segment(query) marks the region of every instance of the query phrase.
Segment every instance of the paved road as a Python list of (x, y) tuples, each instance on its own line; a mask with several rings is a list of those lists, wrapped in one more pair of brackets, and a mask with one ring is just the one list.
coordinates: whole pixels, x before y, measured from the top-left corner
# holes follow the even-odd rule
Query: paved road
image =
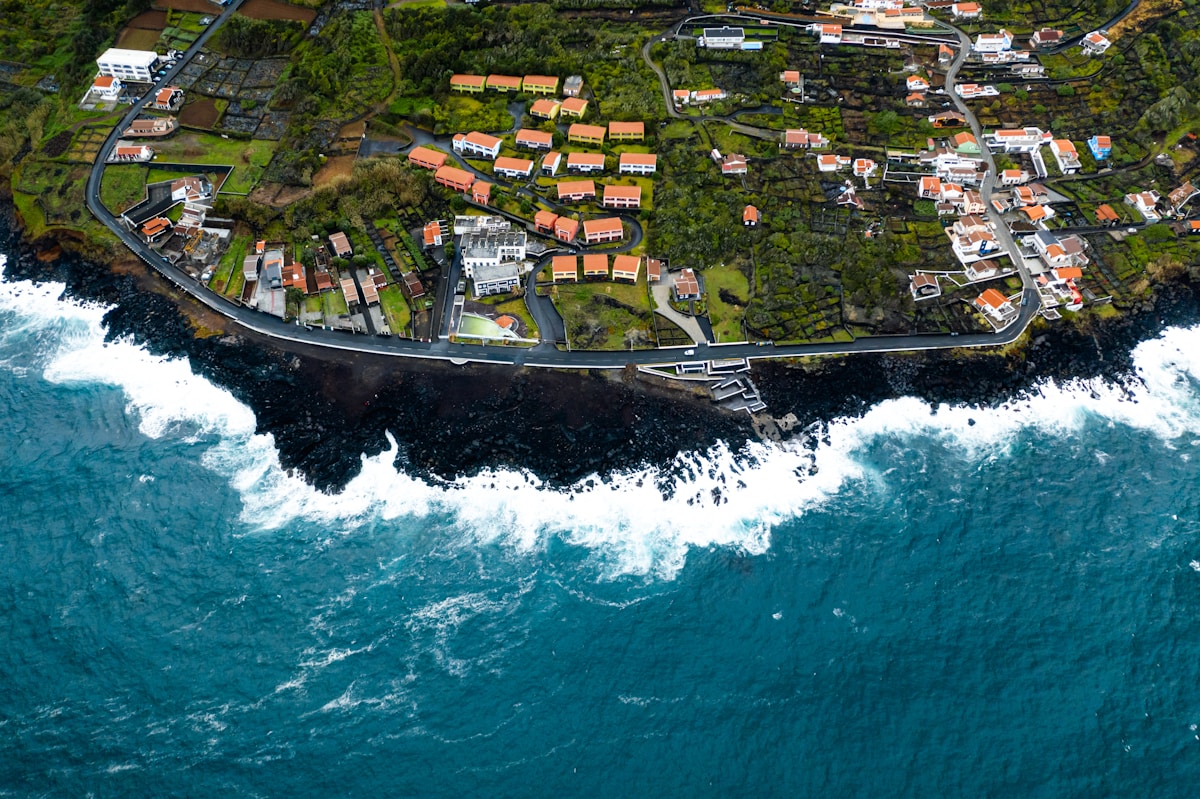
[[(685, 348), (610, 352), (562, 352), (548, 342), (526, 349), (487, 345), (452, 344), (445, 340), (423, 342), (391, 337), (369, 336), (286, 323), (281, 319), (241, 306), (213, 292), (170, 263), (124, 227), (100, 201), (99, 190), (106, 159), (122, 132), (141, 111), (154, 93), (149, 90), (142, 101), (134, 104), (102, 145), (86, 185), (87, 208), (117, 236), (127, 247), (182, 291), (245, 328), (271, 338), (334, 349), (415, 358), (567, 369), (620, 369), (629, 364), (649, 365), (734, 357), (755, 359), (804, 357), (858, 353), (915, 351), (964, 347), (995, 347), (1016, 341), (1038, 309), (1036, 290), (1026, 287), (1019, 322), (998, 333), (877, 336), (852, 341), (802, 345), (700, 344)], [(155, 87), (167, 85), (243, 2), (233, 0)], [(979, 138), (978, 122), (964, 105), (960, 106)], [(669, 111), (674, 109), (668, 90), (663, 97)], [(440, 286), (445, 296), (453, 296), (453, 286)], [(960, 53), (954, 72), (964, 56)]]

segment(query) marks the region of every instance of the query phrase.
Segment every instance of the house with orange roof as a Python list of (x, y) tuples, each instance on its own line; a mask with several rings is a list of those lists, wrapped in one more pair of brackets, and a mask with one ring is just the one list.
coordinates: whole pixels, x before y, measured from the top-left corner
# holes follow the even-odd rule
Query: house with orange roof
[(677, 89), (672, 92), (673, 101), (677, 105), (684, 105), (688, 104), (691, 98), (691, 92), (685, 89)]
[(1024, 214), (1028, 221), (1035, 224), (1040, 223), (1054, 216), (1054, 211), (1050, 206), (1036, 205), (1029, 205), (1018, 208), (1018, 212)]
[(690, 98), (691, 103), (701, 104), (723, 100), (728, 97), (727, 93), (723, 90), (718, 88), (711, 88), (692, 92)]
[(450, 84), (451, 91), (471, 93), (481, 93), (485, 90), (486, 82), (486, 78), (481, 75), (461, 74), (451, 75)]
[(1020, 169), (1005, 169), (1001, 171), (1001, 185), (1010, 186), (1018, 185), (1026, 180), (1026, 173)]
[(124, 163), (149, 161), (153, 159), (155, 150), (147, 145), (133, 146), (128, 146), (120, 145), (114, 147), (108, 159), (109, 162), (116, 163)]
[(542, 119), (553, 120), (558, 117), (561, 107), (561, 103), (556, 100), (543, 98), (535, 101), (531, 104), (529, 112), (531, 117)]
[(119, 78), (109, 75), (103, 75), (95, 78), (90, 91), (92, 95), (101, 100), (116, 100), (125, 86)]
[(585, 280), (606, 280), (609, 276), (609, 270), (608, 255), (601, 253), (590, 253), (582, 256), (583, 266), (583, 275)]
[(498, 155), (503, 143), (500, 138), (479, 132), (473, 131), (465, 134), (456, 134), (452, 139), (452, 146), (455, 151), (468, 157), (476, 157), (490, 160), (494, 160)]
[(743, 224), (747, 227), (754, 227), (758, 225), (760, 221), (760, 212), (754, 205), (746, 205), (743, 211)]
[(487, 181), (476, 180), (472, 185), (472, 200), (479, 204), (486, 205), (490, 205), (490, 198), (493, 185)]
[(572, 242), (576, 239), (580, 226), (579, 220), (565, 216), (560, 216), (555, 224), (554, 234), (555, 238), (566, 243)]
[(522, 89), (522, 78), (514, 76), (509, 76), (494, 74), (487, 76), (486, 83), (486, 88), (502, 92), (520, 92)]
[(919, 272), (910, 277), (910, 292), (914, 301), (936, 297), (941, 295), (941, 290), (937, 275)]
[(554, 228), (559, 216), (552, 211), (544, 210), (540, 210), (535, 213), (534, 222), (536, 231), (542, 233), (553, 234)]
[(588, 101), (579, 97), (571, 97), (563, 100), (560, 107), (560, 111), (562, 115), (580, 119), (585, 115), (588, 105)]
[(596, 145), (598, 146), (603, 144), (606, 136), (606, 129), (601, 126), (578, 123), (574, 123), (569, 126), (567, 133), (567, 137), (569, 142), (580, 144)]
[(423, 227), (423, 234), (424, 246), (427, 248), (438, 246), (442, 246), (448, 238), (448, 229), (443, 222), (437, 221), (430, 221)]
[(801, 73), (797, 70), (785, 70), (780, 75), (780, 80), (788, 88), (798, 88), (801, 81)]
[(953, 3), (951, 6), (952, 13), (955, 19), (978, 19), (982, 17), (982, 6), (977, 2), (963, 2), (961, 3)]
[(701, 292), (699, 280), (692, 268), (685, 268), (675, 275), (672, 288), (676, 301), (684, 301), (697, 300), (701, 298)]
[(1094, 135), (1087, 140), (1087, 145), (1093, 156), (1097, 160), (1108, 160), (1112, 154), (1112, 144), (1111, 137), (1104, 135)]
[(851, 166), (852, 159), (835, 154), (822, 154), (817, 156), (818, 170), (822, 172), (832, 172)]
[(973, 301), (973, 305), (997, 328), (1004, 327), (1018, 316), (1018, 311), (1004, 295), (996, 289), (988, 288)]
[(557, 283), (564, 282), (577, 282), (579, 278), (579, 273), (578, 256), (574, 255), (562, 255), (558, 256), (554, 256), (551, 261), (551, 275), (553, 282)]
[(613, 141), (643, 141), (645, 134), (645, 129), (644, 122), (639, 121), (633, 122), (627, 122), (611, 121), (608, 125), (608, 136)]
[(591, 174), (603, 172), (606, 164), (604, 153), (594, 153), (572, 152), (567, 154), (567, 171), (573, 173)]
[(594, 244), (618, 241), (624, 238), (623, 224), (619, 218), (585, 220), (582, 225), (584, 239), (587, 244)]
[[(353, 254), (353, 250), (345, 233), (341, 231), (337, 231), (329, 235), (330, 250), (334, 257), (346, 259), (350, 258)], [(261, 254), (263, 249), (257, 250)], [(265, 247), (265, 242), (260, 242)]]
[(442, 185), (460, 192), (467, 192), (475, 181), (475, 176), (470, 172), (453, 166), (445, 165), (435, 171), (435, 181)]
[(425, 169), (436, 170), (443, 166), (448, 156), (446, 153), (426, 146), (421, 146), (415, 148), (409, 152), (408, 157), (409, 163), (414, 164)]
[(907, 106), (912, 107), (923, 107), (926, 103), (926, 98), (925, 94), (918, 92), (907, 94), (905, 101)]
[(652, 175), (656, 170), (657, 164), (657, 154), (623, 153), (619, 157), (619, 174)]
[(938, 64), (946, 64), (954, 60), (954, 50), (947, 44), (944, 43), (939, 45), (938, 54)]
[(603, 187), (602, 200), (602, 206), (606, 208), (633, 209), (639, 209), (642, 191), (641, 186), (621, 186), (607, 185)]
[(1050, 146), (1051, 151), (1054, 155), (1060, 169), (1064, 175), (1071, 174), (1078, 172), (1081, 166), (1076, 148), (1071, 141), (1064, 139), (1056, 139), (1051, 141)]
[(1084, 36), (1081, 42), (1083, 48), (1083, 52), (1088, 55), (1098, 55), (1102, 54), (1111, 46), (1111, 42), (1102, 34), (1098, 31), (1093, 31)]
[(823, 44), (838, 44), (842, 43), (843, 33), (842, 25), (829, 23), (821, 23), (810, 26), (810, 31), (818, 36), (818, 43)]
[(172, 87), (164, 87), (156, 92), (153, 102), (151, 103), (151, 107), (157, 110), (168, 111), (172, 111), (179, 107), (184, 102), (184, 92), (178, 87), (170, 86)]
[(1132, 193), (1125, 195), (1125, 202), (1135, 207), (1146, 221), (1153, 222), (1158, 221), (1161, 217), (1157, 207), (1161, 198), (1157, 191), (1152, 190), (1138, 193)]
[(309, 294), (305, 269), (302, 263), (294, 262), (283, 267), (282, 274), (282, 284), (284, 288), (295, 288), (306, 294)]
[(580, 180), (576, 181), (559, 181), (556, 187), (558, 202), (576, 202), (584, 200), (594, 200), (596, 196), (596, 191), (594, 182), (590, 180)]
[(494, 163), (493, 170), (496, 175), (509, 178), (527, 178), (531, 176), (534, 168), (533, 160), (503, 156), (499, 156)]
[(636, 283), (640, 273), (641, 261), (641, 257), (625, 254), (615, 255), (612, 264), (612, 277), (614, 281)]
[(660, 259), (652, 258), (647, 258), (647, 280), (651, 283), (657, 283), (661, 281), (662, 271), (662, 263)]
[(941, 199), (941, 180), (936, 176), (924, 176), (920, 178), (918, 186), (918, 196), (922, 199)]
[(930, 84), (926, 78), (916, 75), (911, 75), (906, 80), (906, 87), (909, 92), (925, 92), (929, 90)]
[(153, 243), (161, 239), (171, 231), (172, 223), (166, 216), (160, 216), (150, 219), (142, 224), (140, 231), (148, 243)]
[(546, 175), (552, 176), (556, 175), (562, 161), (561, 153), (553, 151), (546, 153), (542, 160), (542, 173)]
[(865, 180), (874, 175), (878, 167), (877, 163), (871, 159), (861, 158), (853, 160), (852, 171), (854, 176), (863, 178)]
[(744, 175), (748, 173), (748, 162), (745, 156), (735, 153), (731, 153), (722, 159), (721, 164), (721, 169), (722, 175), (727, 176)]
[(821, 133), (811, 133), (802, 127), (801, 129), (787, 129), (782, 133), (781, 146), (785, 149), (809, 149), (826, 147), (829, 142)]
[(553, 135), (549, 132), (527, 129), (519, 129), (515, 136), (514, 142), (516, 147), (537, 150), (550, 150), (553, 145)]
[(525, 75), (523, 81), (523, 89), (526, 93), (535, 94), (555, 94), (558, 89), (559, 79), (553, 76), (531, 75)]
[(1112, 226), (1120, 224), (1120, 217), (1110, 205), (1106, 204), (1102, 204), (1096, 208), (1095, 213), (1097, 224), (1101, 225)]

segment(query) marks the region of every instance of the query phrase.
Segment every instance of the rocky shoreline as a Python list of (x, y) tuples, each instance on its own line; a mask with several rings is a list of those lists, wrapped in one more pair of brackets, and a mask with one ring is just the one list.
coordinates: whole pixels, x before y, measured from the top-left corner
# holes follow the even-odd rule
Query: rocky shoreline
[[(9, 205), (0, 210), (0, 247), (9, 254), (9, 278), (64, 282), (70, 295), (113, 305), (104, 319), (111, 338), (130, 337), (157, 353), (188, 358), (196, 371), (227, 389), (254, 411), (259, 431), (273, 434), (282, 464), (324, 490), (337, 490), (358, 472), (362, 453), (375, 454), (386, 448), (388, 432), (398, 441), (400, 466), (430, 480), (450, 479), (494, 467), (524, 468), (553, 484), (568, 484), (593, 474), (671, 463), (677, 453), (703, 449), (721, 440), (735, 450), (755, 436), (748, 415), (722, 413), (704, 398), (638, 380), (633, 373), (575, 373), (478, 365), (465, 366), (331, 351), (280, 342), (225, 328), (223, 320), (188, 298), (176, 295), (141, 263), (119, 270), (87, 262), (47, 241), (32, 245), (21, 240)], [(1167, 283), (1136, 312), (1095, 323), (1088, 332), (1064, 325), (1034, 334), (1029, 345), (1003, 354), (938, 352), (907, 355), (859, 355), (796, 364), (765, 361), (752, 372), (773, 416), (796, 415), (801, 431), (831, 418), (859, 414), (883, 399), (909, 394), (929, 401), (991, 406), (1010, 400), (1044, 380), (1101, 377), (1118, 382), (1132, 379), (1130, 350), (1168, 325), (1193, 323), (1200, 318), (1200, 293), (1193, 282)]]

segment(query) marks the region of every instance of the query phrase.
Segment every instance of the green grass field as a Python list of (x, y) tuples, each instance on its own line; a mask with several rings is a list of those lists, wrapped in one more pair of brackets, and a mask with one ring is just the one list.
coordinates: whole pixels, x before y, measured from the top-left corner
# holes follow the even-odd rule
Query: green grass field
[(274, 141), (225, 139), (220, 136), (189, 131), (179, 134), (168, 140), (155, 143), (156, 161), (222, 165), (230, 165), (234, 167), (221, 191), (244, 194), (253, 189), (260, 179), (278, 144)]
[(394, 334), (400, 334), (406, 332), (411, 322), (411, 311), (399, 285), (390, 285), (379, 291), (380, 305), (389, 327)]
[[(749, 284), (744, 274), (734, 267), (722, 265), (706, 269), (703, 273), (707, 294), (707, 300), (710, 320), (715, 335), (720, 342), (739, 341), (744, 339), (741, 325), (744, 314), (744, 304), (748, 302), (750, 291)], [(742, 306), (731, 304), (720, 297), (721, 289), (744, 301)]]

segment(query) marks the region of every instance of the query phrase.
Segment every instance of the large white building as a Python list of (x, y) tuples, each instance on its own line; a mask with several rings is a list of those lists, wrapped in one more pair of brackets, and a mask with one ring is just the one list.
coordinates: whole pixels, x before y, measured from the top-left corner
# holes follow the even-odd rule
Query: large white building
[(720, 28), (705, 28), (699, 40), (700, 46), (712, 49), (741, 49), (745, 41), (744, 29), (725, 26)]
[(461, 237), (460, 246), (464, 276), (473, 279), (476, 269), (494, 266), (498, 267), (501, 263), (519, 263), (525, 260), (527, 235), (525, 231), (510, 230), (497, 232), (478, 232), (465, 234)]
[(152, 82), (152, 73), (159, 60), (159, 56), (156, 52), (150, 51), (109, 48), (96, 60), (101, 76), (110, 76), (126, 81)]

